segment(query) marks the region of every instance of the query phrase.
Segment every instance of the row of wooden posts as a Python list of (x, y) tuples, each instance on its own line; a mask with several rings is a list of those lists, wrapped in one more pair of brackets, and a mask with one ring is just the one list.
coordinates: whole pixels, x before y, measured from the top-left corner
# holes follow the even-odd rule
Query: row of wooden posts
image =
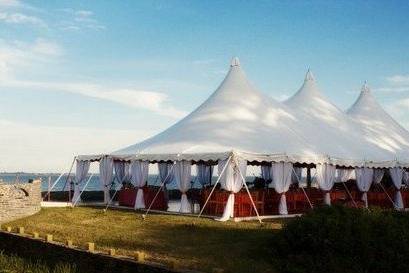
[[(43, 239), (38, 232), (32, 232), (32, 234), (25, 233), (25, 228), (21, 226), (17, 228), (17, 234), (21, 236), (31, 235), (33, 239)], [(133, 258), (139, 263), (145, 263), (147, 256), (145, 252), (141, 251), (135, 251)], [(92, 253), (96, 253), (95, 242), (88, 242), (86, 245), (86, 250)], [(45, 242), (50, 243), (58, 243), (56, 240), (55, 242), (52, 234), (46, 234), (44, 238)], [(69, 239), (65, 241), (65, 246), (69, 248), (75, 248), (72, 240)], [(180, 269), (176, 263), (173, 262), (169, 263), (169, 268), (172, 270), (176, 270)], [(108, 255), (115, 257), (116, 256), (116, 250), (111, 247), (108, 251)], [(214, 268), (212, 273), (223, 273), (225, 270), (218, 268)], [(6, 226), (5, 231), (9, 233), (13, 233), (14, 229), (10, 226)], [(0, 230), (3, 230), (3, 227), (0, 227)]]

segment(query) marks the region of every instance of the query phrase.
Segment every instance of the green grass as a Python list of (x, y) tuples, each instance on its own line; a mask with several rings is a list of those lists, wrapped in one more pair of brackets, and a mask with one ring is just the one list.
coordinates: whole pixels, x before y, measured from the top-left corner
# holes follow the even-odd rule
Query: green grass
[(163, 215), (149, 215), (144, 221), (139, 213), (124, 211), (111, 210), (104, 213), (102, 209), (90, 208), (47, 208), (42, 210), (38, 214), (6, 224), (13, 227), (24, 226), (27, 233), (38, 232), (42, 234), (53, 234), (56, 241), (64, 242), (68, 239), (72, 239), (75, 245), (84, 246), (86, 242), (95, 242), (98, 250), (116, 249), (118, 254), (127, 255), (133, 255), (134, 251), (141, 250), (146, 252), (149, 260), (166, 264), (173, 262), (183, 268), (194, 269), (209, 271), (213, 268), (222, 268), (229, 272), (275, 272), (269, 250), (274, 246), (270, 245), (272, 233), (281, 228), (281, 222), (277, 221), (269, 222), (261, 225), (255, 222), (244, 222), (240, 223), (230, 222), (222, 223), (207, 219), (199, 219), (190, 217)]
[(76, 272), (75, 267), (71, 266), (67, 264), (58, 264), (53, 268), (51, 268), (46, 264), (39, 261), (34, 262), (27, 260), (21, 258), (13, 255), (6, 255), (0, 252), (0, 273), (72, 273)]

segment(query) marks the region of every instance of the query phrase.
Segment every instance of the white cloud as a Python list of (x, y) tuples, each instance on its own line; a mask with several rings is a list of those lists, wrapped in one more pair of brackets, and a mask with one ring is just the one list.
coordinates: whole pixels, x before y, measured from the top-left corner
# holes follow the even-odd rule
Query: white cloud
[(2, 133), (0, 135), (0, 171), (52, 172), (60, 172), (67, 171), (74, 156), (80, 154), (91, 154), (108, 153), (121, 148), (138, 142), (150, 136), (155, 132), (149, 131), (119, 130), (76, 127), (63, 127), (39, 126), (6, 120), (0, 120), (0, 129)]
[(31, 26), (47, 27), (47, 24), (41, 19), (37, 17), (28, 15), (21, 13), (0, 12), (0, 21), (2, 21), (9, 24), (23, 24)]
[(65, 30), (74, 31), (78, 31), (82, 29), (87, 29), (102, 30), (107, 28), (97, 20), (93, 12), (89, 10), (77, 10), (70, 8), (60, 9), (60, 11), (69, 17), (61, 21), (60, 24), (61, 29)]
[(409, 75), (395, 75), (387, 77), (387, 81), (392, 84), (395, 85), (404, 85), (409, 86)]
[(22, 5), (22, 3), (20, 1), (16, 0), (0, 0), (0, 7), (1, 7), (5, 8), (4, 7), (8, 8), (13, 7), (21, 7)]

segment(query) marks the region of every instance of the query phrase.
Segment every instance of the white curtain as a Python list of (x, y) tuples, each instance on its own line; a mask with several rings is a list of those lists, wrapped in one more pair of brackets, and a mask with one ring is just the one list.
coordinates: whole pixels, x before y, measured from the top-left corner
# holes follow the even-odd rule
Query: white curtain
[(334, 184), (335, 178), (336, 168), (334, 165), (330, 165), (325, 163), (323, 164), (317, 164), (316, 167), (316, 177), (319, 188), (325, 192), (324, 199), (324, 203), (328, 205), (331, 205), (331, 200), (329, 191), (331, 190)]
[(197, 164), (197, 178), (198, 182), (202, 185), (203, 188), (206, 184), (211, 184), (211, 182), (213, 171), (213, 166), (209, 165), (201, 164)]
[(76, 170), (74, 186), (74, 192), (72, 200), (72, 202), (81, 202), (80, 193), (80, 186), (86, 177), (88, 173), (90, 165), (90, 162), (88, 161), (83, 161), (77, 160), (76, 163)]
[(179, 212), (184, 213), (191, 213), (192, 211), (191, 205), (187, 197), (186, 193), (189, 189), (191, 180), (191, 162), (183, 160), (184, 161), (177, 161), (174, 167), (174, 169), (175, 179), (178, 187), (182, 195), (181, 196), (181, 204)]
[(104, 194), (104, 203), (106, 204), (109, 202), (110, 198), (110, 193), (109, 195), (110, 188), (113, 178), (113, 163), (114, 165), (112, 158), (107, 157), (103, 157), (100, 161), (99, 166), (100, 178), (100, 182), (103, 188)]
[(271, 164), (269, 165), (261, 165), (261, 177), (265, 180), (266, 184), (272, 181), (271, 172)]
[(135, 201), (134, 209), (141, 209), (146, 207), (144, 198), (143, 189), (142, 189), (146, 184), (148, 178), (149, 170), (149, 162), (147, 161), (143, 161), (138, 160), (131, 162), (130, 169), (132, 182), (137, 189), (137, 193)]
[(163, 182), (165, 185), (171, 183), (174, 179), (174, 171), (172, 166), (174, 165), (173, 163), (161, 162), (162, 163), (158, 163), (159, 176), (162, 184)]
[(363, 167), (361, 168), (355, 168), (356, 178), (356, 180), (358, 188), (362, 193), (362, 201), (364, 201), (365, 205), (365, 207), (368, 207), (367, 193), (370, 188), (371, 185), (374, 177), (374, 170), (371, 168)]
[(298, 184), (302, 182), (301, 180), (302, 178), (302, 168), (300, 167), (293, 167), (294, 171), (293, 173), (292, 171), (291, 179), (293, 184)]
[(395, 207), (398, 209), (403, 209), (404, 207), (402, 197), (400, 190), (402, 185), (403, 177), (403, 169), (401, 168), (395, 167), (390, 169), (389, 168), (390, 175), (392, 179), (394, 185), (397, 191), (396, 191), (394, 203), (395, 203)]
[(129, 163), (122, 161), (115, 161), (114, 163), (115, 175), (119, 183), (123, 183), (130, 180)]
[(378, 184), (381, 183), (382, 179), (384, 175), (384, 170), (380, 169), (374, 169), (373, 178), (373, 182), (374, 184)]
[(346, 182), (351, 179), (353, 178), (354, 170), (355, 169), (337, 169), (337, 181), (342, 182)]
[[(247, 160), (236, 159), (237, 164), (231, 159), (227, 159), (225, 160), (219, 160), (218, 165), (218, 170), (220, 178), (221, 187), (225, 190), (230, 192), (224, 211), (222, 217), (218, 220), (223, 221), (227, 221), (230, 217), (234, 217), (234, 213), (235, 193), (239, 192), (243, 185), (243, 180), (246, 176), (247, 166)], [(223, 170), (224, 169), (224, 173), (221, 173)]]
[(286, 198), (285, 194), (288, 190), (291, 184), (292, 172), (293, 168), (292, 163), (278, 162), (272, 164), (272, 174), (271, 174), (273, 182), (272, 183), (274, 188), (277, 193), (281, 195), (280, 197), (279, 210), (279, 214), (285, 215), (289, 213), (288, 212)]
[(408, 187), (409, 185), (409, 173), (408, 171), (404, 171), (403, 176), (403, 181)]

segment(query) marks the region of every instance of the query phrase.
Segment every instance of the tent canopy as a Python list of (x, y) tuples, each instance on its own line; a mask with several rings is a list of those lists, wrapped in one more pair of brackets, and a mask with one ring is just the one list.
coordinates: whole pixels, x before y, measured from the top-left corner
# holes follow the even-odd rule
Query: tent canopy
[[(214, 161), (226, 159), (232, 154), (248, 161), (265, 162), (320, 163), (328, 163), (341, 166), (393, 167), (396, 163), (393, 157), (382, 148), (369, 141), (359, 123), (332, 104), (319, 92), (311, 72), (307, 73), (303, 86), (294, 96), (283, 104), (259, 92), (248, 80), (241, 67), (238, 59), (234, 58), (231, 63), (229, 72), (218, 88), (209, 98), (190, 114), (164, 131), (146, 140), (114, 152), (108, 156), (118, 160), (172, 161), (179, 160), (202, 161)], [(99, 160), (103, 155), (78, 156), (78, 160)], [(409, 142), (409, 136), (403, 139)]]
[(406, 130), (389, 115), (375, 99), (367, 84), (365, 83), (362, 88), (359, 96), (355, 103), (347, 110), (347, 114), (357, 122), (359, 123), (363, 131), (363, 136), (365, 140), (384, 150), (384, 153), (396, 159), (400, 162), (409, 162), (409, 132)]

